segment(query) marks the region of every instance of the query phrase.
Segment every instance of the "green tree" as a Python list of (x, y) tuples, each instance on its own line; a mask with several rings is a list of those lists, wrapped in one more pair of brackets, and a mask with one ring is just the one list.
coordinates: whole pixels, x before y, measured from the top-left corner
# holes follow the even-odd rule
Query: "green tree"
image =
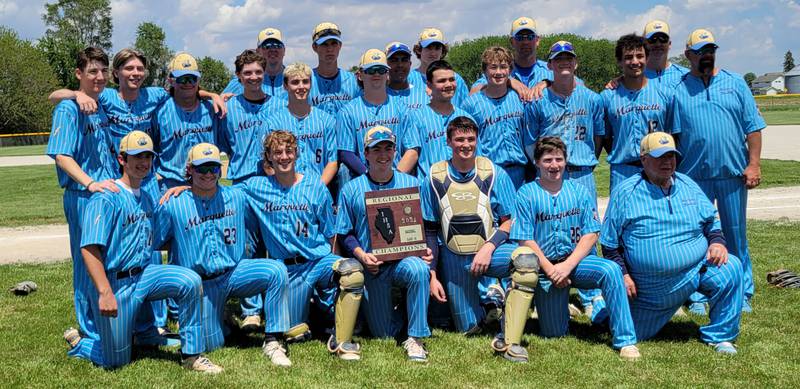
[(38, 45), (45, 53), (48, 62), (55, 73), (62, 86), (72, 89), (77, 88), (77, 81), (73, 75), (75, 67), (75, 57), (80, 50), (87, 46), (95, 46), (108, 51), (112, 48), (111, 40), (113, 28), (111, 16), (110, 0), (58, 0), (52, 3), (46, 3), (42, 18), (47, 28)]
[(788, 72), (794, 68), (795, 66), (793, 57), (792, 53), (789, 49), (785, 54), (783, 66), (784, 72)]
[(165, 42), (166, 36), (162, 28), (154, 23), (148, 22), (142, 22), (137, 28), (137, 37), (134, 46), (137, 50), (141, 51), (148, 60), (147, 72), (147, 76), (144, 82), (145, 86), (155, 85), (162, 86), (166, 83), (166, 79), (168, 75), (167, 66), (174, 53), (167, 47)]
[(20, 40), (16, 32), (0, 25), (0, 66), (3, 70), (0, 74), (0, 100), (4, 102), (0, 106), (0, 133), (16, 133), (46, 131), (50, 128), (52, 107), (46, 99), (47, 94), (58, 87), (57, 80), (43, 52), (28, 41)]
[(752, 83), (755, 78), (756, 80), (757, 76), (752, 72), (747, 72), (743, 77), (749, 87)]
[(691, 64), (690, 62), (683, 53), (679, 54), (679, 55), (672, 57), (669, 58), (669, 62), (682, 66), (686, 68), (691, 68)]
[(206, 56), (198, 60), (198, 65), (202, 75), (201, 84), (202, 89), (216, 93), (221, 93), (231, 79), (232, 74), (222, 61)]
[[(614, 59), (614, 51), (615, 43), (606, 39), (589, 38), (573, 34), (542, 35), (537, 53), (537, 58), (546, 59), (550, 46), (558, 40), (566, 40), (572, 43), (578, 56), (578, 63), (577, 76), (584, 80), (585, 85), (592, 90), (600, 91), (608, 81), (620, 73)], [(470, 84), (481, 75), (481, 62), (480, 57), (485, 48), (495, 45), (509, 47), (510, 43), (507, 36), (488, 36), (458, 43), (451, 47), (447, 58), (455, 68)]]

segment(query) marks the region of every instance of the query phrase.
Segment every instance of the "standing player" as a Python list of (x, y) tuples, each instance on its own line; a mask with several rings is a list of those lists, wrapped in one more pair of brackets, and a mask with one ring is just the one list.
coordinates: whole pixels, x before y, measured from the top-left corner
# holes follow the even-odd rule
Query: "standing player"
[(487, 86), (480, 91), (468, 97), (462, 105), (463, 109), (474, 118), (479, 127), (478, 136), (478, 147), (477, 154), (488, 158), (493, 162), (503, 168), (513, 182), (515, 188), (519, 188), (524, 182), (527, 161), (522, 144), (522, 135), (524, 128), (524, 109), (522, 101), (517, 93), (508, 87), (509, 74), (513, 61), (511, 53), (505, 48), (495, 46), (486, 49), (481, 56), (484, 77), (489, 80)]
[(393, 42), (386, 45), (385, 52), (389, 68), (389, 80), (387, 86), (387, 93), (391, 96), (400, 96), (404, 98), (409, 109), (416, 109), (429, 102), (429, 98), (424, 84), (413, 85), (409, 82), (408, 78), (411, 68), (411, 59), (412, 51), (408, 46), (400, 42)]
[[(558, 41), (551, 46), (548, 58), (548, 66), (554, 73), (553, 83), (544, 90), (542, 98), (535, 103), (526, 107), (526, 120), (528, 129), (524, 134), (523, 141), (527, 154), (531, 161), (536, 161), (533, 154), (535, 142), (545, 136), (557, 136), (566, 144), (568, 155), (565, 179), (574, 180), (588, 189), (591, 197), (595, 199), (596, 204), (597, 193), (593, 171), (598, 162), (601, 145), (601, 138), (605, 133), (602, 102), (598, 95), (576, 81), (575, 72), (578, 65), (577, 56), (571, 43), (566, 41)], [(605, 316), (602, 312), (605, 305), (598, 289), (590, 291), (579, 289), (579, 295), (585, 313), (595, 321), (601, 321)]]
[(419, 145), (416, 137), (407, 135), (408, 118), (406, 105), (400, 98), (389, 96), (387, 92), (388, 68), (385, 53), (377, 49), (369, 49), (362, 55), (357, 76), (359, 87), (363, 88), (362, 94), (345, 105), (338, 113), (336, 129), (339, 158), (348, 169), (342, 169), (340, 176), (340, 186), (344, 186), (351, 177), (356, 177), (366, 172), (363, 140), (366, 133), (371, 127), (382, 126), (390, 129), (401, 142), (399, 155), (403, 156), (396, 161), (397, 170), (405, 173), (412, 171), (417, 162)]
[(196, 272), (202, 280), (204, 341), (208, 351), (222, 347), (224, 343), (224, 308), (229, 297), (245, 297), (260, 294), (263, 298), (263, 312), (266, 318), (265, 337), (262, 349), (265, 356), (278, 366), (290, 366), (291, 362), (286, 356), (286, 351), (280, 342), (284, 332), (288, 331), (287, 286), (288, 279), (286, 267), (281, 263), (264, 259), (254, 259), (242, 260), (245, 253), (245, 222), (251, 212), (245, 194), (238, 188), (218, 185), (221, 172), (221, 162), (218, 148), (212, 144), (202, 143), (193, 147), (188, 154), (186, 173), (192, 189), (167, 202), (156, 210), (155, 221), (155, 247), (161, 247), (170, 242), (170, 249), (177, 252), (175, 263)]
[[(265, 75), (261, 87), (263, 92), (268, 95), (283, 99), (287, 99), (286, 91), (283, 87), (284, 66), (283, 62), (285, 54), (285, 47), (280, 30), (273, 28), (266, 28), (258, 33), (256, 50), (260, 55), (266, 59), (266, 65), (264, 71)], [(236, 95), (244, 93), (244, 88), (238, 76), (235, 76), (224, 89), (222, 93), (230, 93)]]
[(313, 79), (309, 98), (312, 106), (316, 106), (333, 116), (349, 101), (358, 96), (359, 92), (356, 80), (353, 74), (338, 67), (338, 58), (342, 46), (341, 31), (335, 23), (323, 22), (316, 26), (312, 34), (312, 47), (318, 58), (318, 67), (313, 70)]
[(321, 109), (313, 107), (308, 103), (308, 97), (311, 86), (311, 68), (306, 64), (298, 62), (286, 67), (283, 78), (288, 98), (287, 109), (279, 109), (267, 120), (267, 134), (275, 130), (282, 129), (290, 131), (297, 137), (299, 149), (298, 153), (297, 170), (312, 172), (320, 176), (323, 183), (327, 186), (335, 176), (338, 169), (335, 126), (335, 119)]
[(421, 183), (421, 197), (423, 216), (425, 220), (429, 246), (437, 246), (437, 232), (442, 245), (438, 255), (444, 289), (438, 277), (436, 263), (431, 265), (431, 289), (433, 297), (440, 302), (448, 302), (457, 331), (466, 334), (472, 334), (480, 331), (486, 313), (480, 304), (478, 282), (482, 276), (508, 278), (511, 254), (517, 245), (506, 243), (512, 223), (514, 187), (508, 175), (488, 158), (477, 156), (479, 128), (470, 117), (461, 116), (454, 119), (447, 125), (446, 132), (447, 145), (451, 148), (452, 157), (447, 160), (439, 161), (431, 166), (429, 175)]
[(217, 139), (220, 149), (228, 155), (230, 160), (226, 176), (236, 185), (261, 172), (259, 159), (261, 144), (267, 130), (267, 122), (273, 113), (281, 108), (281, 100), (263, 92), (261, 86), (267, 61), (259, 54), (252, 50), (246, 50), (236, 57), (235, 70), (237, 76), (244, 87), (244, 92), (228, 100), (227, 105), (228, 113), (220, 127)]
[[(288, 131), (278, 130), (269, 134), (264, 142), (264, 152), (265, 170), (268, 166), (274, 173), (270, 176), (254, 177), (243, 186), (250, 205), (254, 212), (267, 250), (271, 258), (285, 264), (288, 268), (289, 280), (288, 293), (290, 330), (286, 333), (290, 340), (303, 340), (311, 337), (308, 321), (310, 297), (315, 290), (322, 295), (338, 286), (335, 311), (335, 330), (328, 342), (328, 350), (345, 360), (360, 360), (360, 347), (351, 341), (363, 289), (363, 269), (360, 263), (353, 259), (342, 259), (332, 253), (331, 242), (335, 235), (335, 220), (333, 214), (332, 198), (317, 175), (312, 171), (301, 173), (295, 170), (298, 150), (297, 137)], [(287, 74), (287, 79), (291, 81), (295, 77)]]
[(367, 130), (364, 140), (364, 151), (368, 166), (368, 172), (347, 183), (340, 193), (336, 232), (347, 254), (359, 260), (367, 270), (364, 279), (366, 290), (364, 297), (365, 312), (371, 333), (378, 337), (396, 337), (405, 321), (401, 316), (402, 310), (393, 310), (391, 290), (393, 286), (405, 289), (406, 311), (408, 321), (407, 330), (408, 338), (402, 343), (409, 359), (418, 362), (426, 362), (428, 353), (421, 339), (430, 336), (427, 315), (429, 299), (429, 264), (432, 258), (430, 252), (423, 258), (410, 256), (398, 261), (388, 262), (379, 261), (371, 251), (370, 230), (366, 216), (365, 193), (372, 191), (418, 187), (417, 178), (398, 171), (393, 168), (396, 140), (391, 130), (380, 125)]
[(83, 216), (81, 248), (85, 270), (95, 286), (89, 289), (90, 303), (97, 329), (97, 337), (81, 337), (74, 328), (67, 331), (64, 338), (72, 345), (68, 355), (87, 359), (106, 368), (120, 367), (130, 362), (134, 324), (139, 309), (146, 301), (173, 298), (178, 304), (180, 328), (182, 364), (189, 369), (214, 374), (223, 371), (200, 353), (205, 351), (202, 321), (202, 299), (203, 290), (200, 278), (193, 272), (180, 266), (151, 264), (153, 236), (152, 218), (156, 200), (141, 188), (142, 180), (150, 174), (154, 153), (152, 140), (144, 132), (134, 131), (121, 139), (118, 161), (122, 167), (122, 177), (115, 182), (121, 189), (118, 193), (104, 192), (92, 197)]
[[(536, 180), (522, 187), (518, 193), (516, 204), (516, 217), (511, 232), (511, 239), (519, 241), (519, 245), (529, 247), (538, 259), (540, 277), (535, 291), (524, 291), (529, 303), (532, 292), (539, 318), (540, 334), (545, 337), (559, 337), (567, 335), (569, 320), (568, 298), (570, 286), (582, 288), (600, 288), (608, 306), (613, 348), (620, 350), (620, 356), (625, 359), (634, 360), (639, 358), (640, 354), (636, 345), (637, 341), (621, 271), (614, 263), (592, 254), (601, 228), (597, 215), (596, 200), (584, 186), (563, 179), (567, 161), (567, 150), (564, 142), (557, 137), (543, 137), (535, 144), (534, 159), (538, 172)], [(513, 345), (520, 340), (521, 331), (524, 327), (524, 320), (515, 327), (520, 335), (506, 333), (505, 343), (514, 351)]]
[(605, 257), (618, 263), (621, 267), (628, 296), (631, 300), (630, 307), (638, 341), (645, 340), (657, 334), (692, 293), (698, 291), (710, 300), (710, 322), (700, 328), (700, 340), (714, 347), (716, 352), (724, 354), (737, 354), (732, 342), (738, 337), (743, 300), (742, 265), (736, 256), (728, 254), (716, 210), (698, 185), (687, 176), (676, 172), (677, 156), (681, 155), (670, 135), (662, 132), (655, 132), (646, 136), (641, 143), (642, 172), (623, 181), (612, 194), (603, 224), (600, 241)]
[[(644, 68), (644, 76), (649, 80), (657, 87), (668, 91), (672, 91), (674, 87), (689, 70), (681, 65), (669, 62), (669, 52), (671, 48), (671, 42), (669, 26), (666, 22), (659, 20), (652, 20), (646, 24), (643, 34), (646, 41), (646, 46), (648, 51), (646, 64)], [(609, 82), (606, 86), (607, 89), (615, 89), (622, 81), (622, 76)], [(637, 145), (633, 143), (634, 149)]]
[[(413, 85), (423, 85), (427, 84), (428, 67), (435, 61), (444, 60), (448, 51), (448, 45), (441, 30), (434, 28), (426, 28), (420, 33), (418, 42), (414, 45), (413, 50), (421, 65), (409, 74), (409, 82)], [(454, 72), (456, 82), (454, 95), (452, 99), (453, 105), (460, 107), (463, 100), (468, 96), (469, 92), (465, 81), (458, 73)]]
[(669, 132), (672, 128), (673, 94), (668, 88), (659, 88), (657, 84), (645, 77), (644, 70), (648, 57), (648, 49), (644, 38), (633, 34), (621, 36), (616, 44), (615, 53), (617, 62), (623, 73), (616, 89), (607, 89), (601, 92), (601, 96), (606, 120), (606, 136), (610, 138), (611, 148), (607, 159), (610, 166), (610, 187), (612, 191), (616, 186), (627, 178), (640, 172), (642, 168), (637, 147), (645, 135), (654, 131)]
[(716, 201), (724, 234), (731, 252), (740, 259), (743, 267), (745, 300), (743, 308), (746, 313), (751, 311), (750, 301), (754, 292), (754, 286), (751, 261), (746, 234), (746, 218), (747, 190), (757, 187), (761, 180), (760, 156), (761, 152), (761, 131), (766, 125), (742, 76), (715, 67), (715, 54), (718, 47), (711, 32), (702, 28), (692, 32), (687, 41), (685, 53), (691, 64), (691, 72), (683, 77), (676, 87), (674, 131), (681, 133), (679, 149), (683, 157), (677, 170), (692, 178), (712, 202)]
[(428, 177), (430, 166), (439, 161), (449, 159), (452, 155), (452, 149), (446, 145), (446, 135), (448, 126), (453, 120), (461, 116), (471, 118), (469, 114), (452, 103), (452, 99), (456, 92), (456, 82), (455, 73), (448, 62), (441, 60), (432, 62), (428, 67), (427, 85), (431, 92), (430, 102), (417, 110), (411, 111), (409, 121), (416, 129), (406, 133), (417, 137), (420, 146), (417, 176), (421, 178)]
[(213, 108), (210, 102), (199, 99), (198, 94), (201, 75), (195, 58), (187, 53), (179, 53), (168, 63), (170, 88), (169, 92), (172, 97), (159, 107), (153, 118), (153, 129), (155, 145), (159, 157), (156, 163), (156, 173), (159, 177), (159, 183), (162, 192), (179, 185), (185, 185), (185, 158), (190, 148), (199, 143), (213, 143), (220, 124), (213, 114)]
[[(528, 17), (519, 17), (512, 22), (509, 41), (514, 53), (514, 59), (513, 66), (510, 72), (510, 87), (525, 96), (527, 89), (545, 80), (553, 80), (553, 72), (547, 67), (547, 62), (537, 59), (537, 51), (540, 41), (540, 37), (537, 33), (536, 21)], [(471, 92), (474, 93), (489, 82), (484, 74), (471, 86)]]
[[(46, 151), (49, 156), (55, 160), (59, 185), (64, 188), (63, 203), (65, 216), (69, 227), (70, 251), (73, 262), (73, 282), (75, 311), (80, 331), (85, 336), (91, 337), (96, 335), (89, 302), (88, 290), (90, 282), (81, 254), (80, 243), (82, 234), (81, 219), (92, 193), (109, 191), (120, 192), (113, 179), (118, 176), (117, 164), (109, 148), (108, 119), (101, 107), (95, 114), (83, 114), (74, 100), (67, 100), (59, 103), (53, 113), (52, 128)], [(100, 48), (88, 47), (78, 53), (75, 74), (79, 81), (79, 92), (97, 99), (107, 83), (109, 61), (107, 56)]]

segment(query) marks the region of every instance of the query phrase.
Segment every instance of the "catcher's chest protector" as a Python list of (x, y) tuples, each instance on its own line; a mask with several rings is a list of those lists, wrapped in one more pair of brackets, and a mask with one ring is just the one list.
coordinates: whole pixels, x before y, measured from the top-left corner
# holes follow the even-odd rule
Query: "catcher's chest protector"
[(476, 172), (471, 180), (464, 182), (458, 182), (449, 174), (447, 161), (436, 162), (431, 168), (430, 179), (440, 205), (440, 218), (442, 226), (442, 237), (448, 248), (454, 253), (461, 255), (475, 254), (489, 237), (493, 234), (494, 229), (490, 198), (495, 176), (494, 166), (489, 159), (482, 157), (476, 157)]

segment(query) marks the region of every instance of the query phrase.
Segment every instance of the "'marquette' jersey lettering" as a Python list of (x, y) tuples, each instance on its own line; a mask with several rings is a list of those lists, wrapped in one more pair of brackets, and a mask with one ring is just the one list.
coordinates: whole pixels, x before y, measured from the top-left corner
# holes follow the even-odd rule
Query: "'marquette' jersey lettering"
[(244, 95), (239, 95), (227, 101), (227, 114), (220, 127), (216, 145), (229, 156), (229, 164), (227, 174), (227, 179), (236, 180), (258, 174), (261, 170), (260, 163), (262, 159), (263, 140), (267, 132), (267, 121), (277, 110), (284, 109), (282, 101), (269, 95), (262, 104), (253, 103), (244, 98)]
[(156, 173), (162, 177), (180, 182), (185, 180), (185, 169), (188, 152), (195, 145), (201, 143), (215, 143), (215, 135), (219, 130), (219, 121), (214, 114), (212, 104), (207, 101), (201, 101), (194, 111), (186, 112), (176, 104), (172, 98), (159, 107), (153, 119), (153, 128), (156, 135), (153, 139), (158, 156), (155, 160)]
[(517, 93), (509, 89), (507, 94), (497, 99), (488, 97), (484, 92), (477, 93), (467, 98), (463, 104), (463, 109), (475, 119), (479, 127), (478, 155), (485, 156), (500, 166), (511, 165), (525, 165), (527, 161), (522, 142), (522, 135), (524, 128), (524, 106)]
[(338, 161), (335, 128), (335, 119), (324, 111), (313, 106), (308, 115), (302, 118), (295, 117), (286, 107), (275, 112), (267, 121), (267, 135), (276, 130), (286, 130), (294, 134), (297, 138), (298, 147), (297, 154), (297, 171), (305, 172), (310, 171), (320, 176), (328, 163)]
[(320, 108), (334, 117), (342, 107), (348, 102), (356, 97), (361, 93), (353, 73), (339, 69), (337, 75), (333, 78), (327, 78), (318, 74), (317, 69), (313, 69), (312, 74), (312, 78), (311, 89), (309, 93), (309, 103), (313, 106)]
[(124, 100), (116, 89), (106, 87), (100, 95), (98, 100), (106, 112), (110, 124), (112, 145), (117, 156), (120, 142), (123, 137), (132, 131), (137, 130), (145, 132), (155, 140), (155, 136), (152, 127), (152, 120), (156, 110), (160, 105), (170, 98), (169, 92), (159, 87), (140, 88), (137, 99), (131, 102)]

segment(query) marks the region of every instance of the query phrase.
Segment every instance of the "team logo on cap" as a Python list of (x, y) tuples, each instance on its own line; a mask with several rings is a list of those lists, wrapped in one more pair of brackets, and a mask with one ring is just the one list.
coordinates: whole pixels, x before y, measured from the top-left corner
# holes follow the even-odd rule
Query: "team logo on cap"
[(381, 59), (382, 56), (380, 54), (376, 53), (374, 54), (373, 54), (371, 58), (376, 61)]
[(266, 34), (266, 36), (270, 36), (274, 35), (274, 32), (272, 31), (268, 31)]
[(527, 25), (528, 23), (528, 21), (526, 20), (521, 20), (519, 23), (519, 25)]
[(433, 38), (437, 36), (438, 34), (435, 32), (430, 32), (428, 35), (428, 37)]
[(708, 34), (704, 32), (705, 33), (701, 33), (699, 36), (700, 39), (705, 39), (709, 38), (709, 35)]
[(190, 68), (192, 65), (190, 61), (188, 60), (187, 60), (183, 62), (182, 65), (185, 68)]
[(147, 145), (148, 142), (147, 141), (145, 138), (140, 138), (137, 143), (138, 143), (139, 146), (143, 146)]
[(204, 155), (208, 156), (213, 154), (213, 149), (209, 147), (210, 148), (206, 148), (202, 153)]
[(653, 25), (653, 29), (658, 30), (663, 28), (663, 25), (659, 23), (657, 23)]
[(669, 143), (669, 140), (667, 136), (662, 136), (659, 140), (659, 144), (660, 144), (664, 145)]

